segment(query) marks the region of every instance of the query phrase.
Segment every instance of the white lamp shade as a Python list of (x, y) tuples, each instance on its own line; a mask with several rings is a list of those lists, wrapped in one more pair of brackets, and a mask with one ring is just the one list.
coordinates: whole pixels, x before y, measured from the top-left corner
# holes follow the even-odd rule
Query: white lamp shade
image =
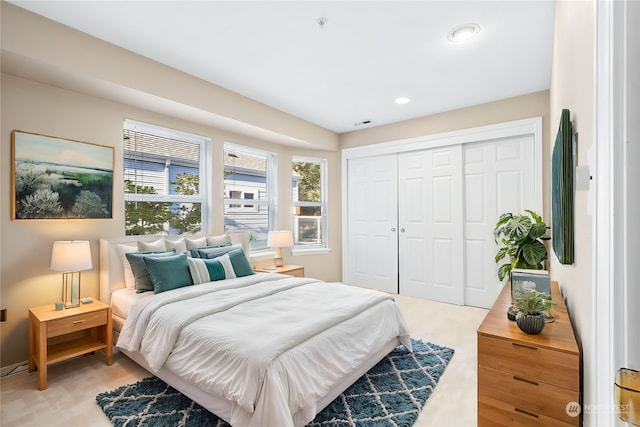
[(87, 270), (92, 268), (91, 254), (89, 241), (55, 241), (53, 246), (50, 269), (57, 271), (62, 271), (66, 272)]
[(291, 231), (285, 230), (283, 231), (270, 231), (268, 234), (267, 246), (274, 248), (293, 247), (293, 235)]

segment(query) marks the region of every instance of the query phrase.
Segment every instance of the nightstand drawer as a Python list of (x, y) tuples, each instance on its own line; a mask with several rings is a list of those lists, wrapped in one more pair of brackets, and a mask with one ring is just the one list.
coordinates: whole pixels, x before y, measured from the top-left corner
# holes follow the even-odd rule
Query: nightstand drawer
[(539, 382), (515, 375), (478, 365), (478, 393), (497, 400), (509, 403), (514, 406), (536, 414), (544, 414), (549, 417), (568, 423), (573, 423), (576, 419), (569, 416), (566, 411), (567, 405), (571, 402), (579, 402), (579, 392), (551, 385), (543, 382)]
[(290, 270), (285, 273), (282, 274), (284, 274), (296, 277), (304, 277), (304, 268), (296, 268), (298, 269), (294, 269)]
[(514, 341), (478, 335), (478, 364), (525, 378), (554, 385), (575, 391), (579, 390), (580, 377), (579, 368), (579, 357), (574, 354), (565, 353), (531, 345), (524, 345)]
[(84, 330), (94, 327), (104, 325), (108, 323), (107, 314), (107, 310), (101, 310), (92, 312), (85, 313), (49, 321), (47, 323), (47, 336), (48, 338)]
[(580, 417), (575, 417), (568, 423), (526, 410), (522, 408), (499, 401), (485, 396), (479, 395), (478, 400), (478, 427), (563, 427), (578, 426)]

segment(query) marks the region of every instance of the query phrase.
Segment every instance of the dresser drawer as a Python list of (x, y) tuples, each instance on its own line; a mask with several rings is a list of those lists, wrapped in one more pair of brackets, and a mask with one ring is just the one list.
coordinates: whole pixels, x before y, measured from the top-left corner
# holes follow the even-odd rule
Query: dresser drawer
[(478, 427), (575, 427), (580, 425), (579, 417), (575, 417), (570, 423), (568, 423), (543, 415), (536, 414), (518, 407), (485, 396), (479, 395), (478, 400)]
[(478, 366), (478, 393), (497, 400), (509, 403), (514, 406), (536, 414), (544, 414), (549, 417), (568, 423), (574, 422), (575, 418), (568, 415), (566, 411), (567, 404), (571, 402), (579, 402), (579, 392), (555, 386), (542, 382), (537, 382), (533, 380), (483, 366)]
[(107, 314), (107, 310), (100, 310), (91, 312), (90, 312), (48, 321), (47, 324), (47, 336), (48, 338), (75, 332), (106, 324), (108, 323)]
[(556, 351), (531, 345), (523, 345), (513, 341), (478, 335), (478, 365), (487, 367), (502, 371), (538, 382), (543, 382), (578, 392), (580, 385), (579, 355)]

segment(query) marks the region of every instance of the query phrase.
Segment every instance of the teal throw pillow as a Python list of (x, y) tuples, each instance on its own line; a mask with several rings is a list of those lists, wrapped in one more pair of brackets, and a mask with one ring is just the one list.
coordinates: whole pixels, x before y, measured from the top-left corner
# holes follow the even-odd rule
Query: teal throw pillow
[(223, 243), (225, 244), (207, 246), (198, 248), (192, 248), (189, 250), (192, 258), (206, 258), (206, 253), (224, 253), (228, 251), (228, 247), (233, 245), (230, 243)]
[(224, 266), (220, 258), (214, 259), (199, 259), (189, 258), (188, 261), (189, 268), (192, 278), (194, 284), (199, 284), (213, 281), (224, 280), (227, 278)]
[(130, 265), (135, 281), (135, 288), (138, 293), (155, 290), (153, 284), (149, 275), (147, 267), (144, 261), (144, 257), (164, 257), (174, 255), (176, 254), (175, 248), (167, 251), (143, 252), (126, 253), (125, 255)]
[(148, 269), (155, 293), (159, 293), (186, 286), (193, 285), (192, 278), (190, 272), (186, 253), (165, 257), (145, 257), (144, 261)]
[[(229, 257), (235, 273), (236, 277), (242, 277), (251, 275), (255, 274), (255, 273), (243, 249), (239, 248), (230, 251), (227, 253)], [(210, 258), (216, 258), (224, 254), (208, 254), (207, 257)]]

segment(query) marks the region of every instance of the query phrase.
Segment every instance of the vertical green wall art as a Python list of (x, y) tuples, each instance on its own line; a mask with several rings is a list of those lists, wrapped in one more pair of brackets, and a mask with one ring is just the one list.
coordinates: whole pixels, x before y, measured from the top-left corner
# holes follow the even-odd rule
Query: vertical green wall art
[(569, 109), (563, 109), (552, 155), (551, 175), (552, 189), (552, 246), (560, 264), (573, 264), (574, 258), (574, 169), (573, 146), (573, 133)]

